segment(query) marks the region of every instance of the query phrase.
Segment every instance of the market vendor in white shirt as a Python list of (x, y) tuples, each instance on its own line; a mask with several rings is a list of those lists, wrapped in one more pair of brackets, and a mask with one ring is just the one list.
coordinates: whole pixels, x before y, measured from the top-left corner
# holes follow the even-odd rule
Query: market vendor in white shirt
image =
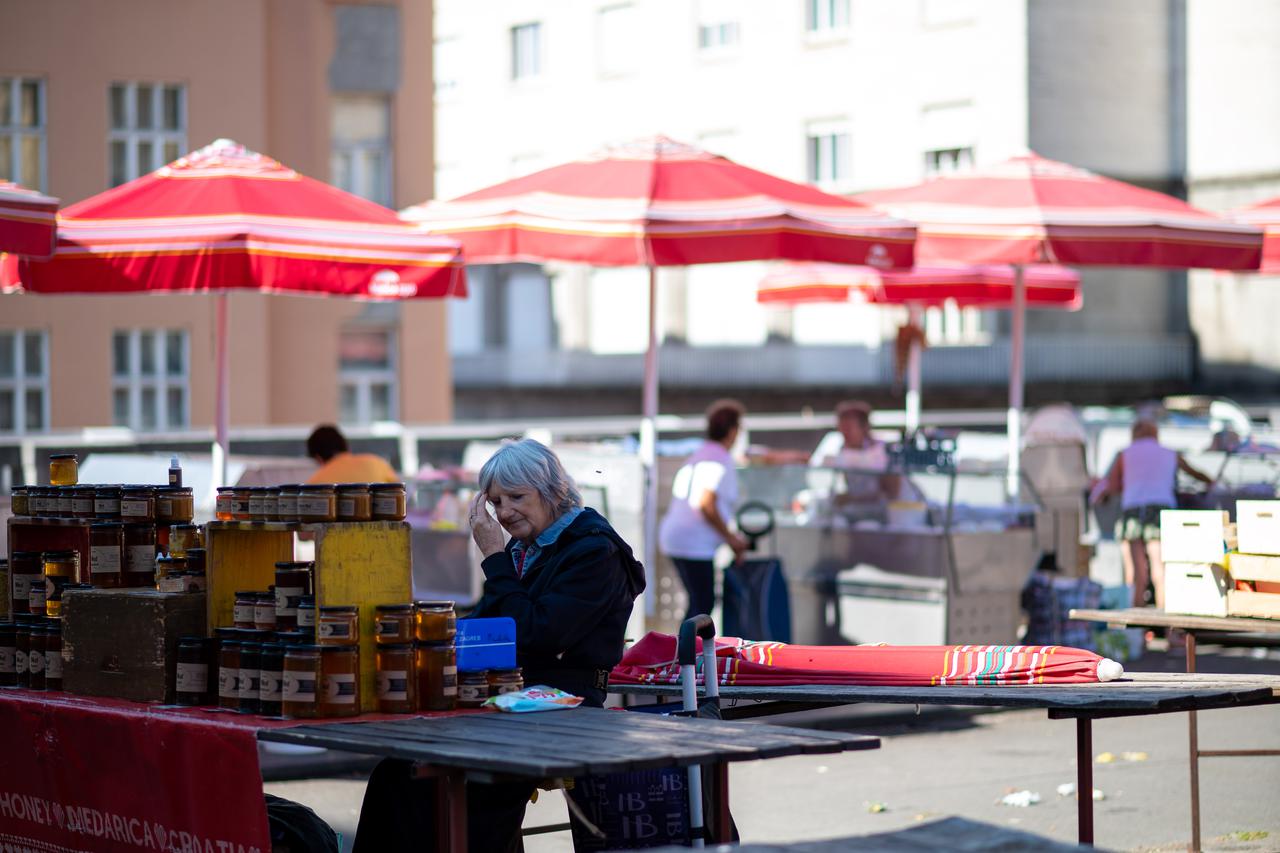
[(835, 496), (835, 502), (838, 507), (860, 514), (882, 514), (890, 501), (899, 499), (902, 488), (902, 476), (888, 472), (890, 458), (885, 444), (872, 436), (870, 428), (871, 406), (864, 401), (844, 401), (836, 406), (837, 431), (829, 434), (820, 442), (810, 459), (810, 466), (846, 469), (846, 492)]

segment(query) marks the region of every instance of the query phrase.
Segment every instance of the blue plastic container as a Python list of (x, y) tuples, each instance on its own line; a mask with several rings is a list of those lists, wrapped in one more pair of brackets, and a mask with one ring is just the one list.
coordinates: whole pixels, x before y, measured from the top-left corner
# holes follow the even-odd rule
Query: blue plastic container
[(457, 621), (456, 648), (457, 668), (459, 672), (470, 672), (494, 669), (510, 669), (516, 667), (516, 630), (514, 620), (509, 617), (462, 619)]

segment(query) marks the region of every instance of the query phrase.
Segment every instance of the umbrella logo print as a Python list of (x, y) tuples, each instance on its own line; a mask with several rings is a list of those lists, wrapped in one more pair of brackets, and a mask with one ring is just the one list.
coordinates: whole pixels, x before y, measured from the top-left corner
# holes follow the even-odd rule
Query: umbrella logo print
[(371, 296), (382, 298), (405, 298), (414, 296), (417, 292), (417, 285), (410, 282), (402, 282), (398, 273), (394, 270), (384, 269), (374, 274), (369, 285), (368, 291)]
[(870, 266), (880, 268), (887, 268), (893, 266), (888, 250), (883, 244), (877, 243), (873, 243), (868, 250), (865, 263)]

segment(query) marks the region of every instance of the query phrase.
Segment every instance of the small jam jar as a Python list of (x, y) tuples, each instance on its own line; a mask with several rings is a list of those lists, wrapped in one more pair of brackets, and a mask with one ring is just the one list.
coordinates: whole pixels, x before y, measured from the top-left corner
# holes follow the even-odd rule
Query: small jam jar
[(169, 537), (169, 552), (171, 556), (185, 556), (189, 549), (203, 549), (203, 541), (202, 530), (200, 526), (192, 523), (179, 523), (170, 526)]
[(367, 484), (340, 484), (335, 487), (337, 520), (343, 522), (369, 521), (372, 517), (372, 508), (371, 493)]
[(368, 487), (371, 495), (372, 511), (372, 519), (386, 521), (403, 521), (406, 514), (406, 491), (404, 483), (372, 484)]
[(182, 636), (178, 642), (175, 681), (176, 704), (188, 706), (201, 706), (209, 703), (208, 692), (209, 676), (208, 657), (209, 641), (200, 636)]
[(336, 520), (336, 492), (332, 485), (312, 484), (301, 486), (299, 490), (297, 514), (300, 521), (306, 523), (313, 523), (332, 522)]
[(38, 584), (43, 592), (43, 569), (40, 553), (32, 551), (13, 551), (10, 563), (11, 601), (14, 615), (29, 613), (29, 597), (32, 586)]
[(147, 486), (131, 486), (122, 488), (120, 507), (121, 519), (127, 523), (134, 523), (153, 522), (155, 518), (155, 491), (153, 487)]
[(236, 628), (251, 629), (255, 627), (255, 614), (258, 592), (241, 590), (235, 592), (233, 615), (233, 623)]
[(353, 644), (323, 645), (321, 652), (321, 676), (319, 700), (321, 717), (340, 717), (353, 716), (360, 713), (359, 696), (359, 663), (358, 646)]
[(299, 599), (311, 591), (313, 563), (301, 561), (285, 561), (275, 563), (275, 594), (276, 626), (281, 629), (292, 629), (298, 626), (297, 618)]
[(17, 486), (12, 488), (11, 493), (11, 510), (14, 516), (26, 517), (30, 515), (29, 491), (29, 487), (25, 486)]
[(317, 618), (317, 642), (322, 645), (344, 645), (357, 641), (359, 637), (358, 620), (358, 608), (354, 606), (323, 606), (318, 609)]
[(296, 484), (279, 486), (277, 497), (277, 520), (285, 522), (295, 522), (299, 520), (298, 513), (298, 497), (301, 486)]
[(278, 509), (279, 505), (278, 490), (276, 487), (269, 487), (264, 488), (260, 500), (260, 519), (264, 521), (275, 521), (279, 520)]
[(122, 491), (119, 486), (112, 485), (96, 486), (94, 496), (94, 517), (100, 520), (117, 521), (121, 518), (120, 505)]
[(489, 697), (489, 685), (486, 671), (459, 673), (457, 692), (457, 708), (480, 708)]
[(279, 643), (265, 643), (261, 645), (260, 666), (259, 712), (265, 716), (280, 716), (282, 712), (282, 693), (283, 663), (285, 652), (285, 646)]
[(253, 627), (258, 630), (267, 631), (276, 631), (276, 594), (273, 590), (264, 592), (255, 592)]
[(123, 525), (117, 521), (97, 522), (90, 525), (89, 537), (90, 547), (90, 566), (89, 579), (97, 586), (105, 588), (116, 588), (123, 585), (124, 558), (123, 541)]
[(320, 677), (320, 646), (300, 644), (286, 647), (282, 672), (282, 716), (299, 719), (316, 718), (319, 713), (317, 690)]
[(314, 595), (304, 595), (299, 598), (297, 613), (297, 629), (314, 640), (315, 631), (317, 620), (317, 613)]
[[(62, 591), (67, 585), (77, 582), (80, 569), (80, 559), (78, 550), (44, 551), (42, 555), (43, 571), (45, 578), (44, 615), (56, 618), (61, 617), (61, 605)], [(42, 615), (38, 611), (35, 615)], [(29, 603), (33, 600), (29, 597)]]
[(399, 604), (397, 605), (378, 605), (375, 609), (375, 638), (377, 645), (413, 643), (415, 627), (414, 604)]
[(415, 666), (418, 690), (418, 709), (425, 711), (446, 711), (455, 709), (458, 695), (458, 678), (456, 664), (456, 648), (451, 644), (418, 644), (415, 653)]
[(456, 614), (453, 601), (417, 601), (415, 605), (415, 639), (421, 643), (453, 643), (456, 635)]
[(71, 514), (72, 518), (84, 519), (95, 518), (95, 500), (96, 488), (92, 486), (77, 486), (70, 488), (71, 498)]
[(416, 710), (416, 681), (414, 667), (414, 648), (413, 643), (379, 644), (376, 655), (377, 710), (382, 713), (411, 713)]
[(242, 713), (255, 714), (259, 712), (261, 642), (241, 642), (240, 647), (239, 669), (237, 686), (238, 698), (238, 710)]
[(218, 694), (217, 707), (239, 710), (240, 657), (241, 640), (232, 635), (221, 638), (219, 649)]
[(78, 460), (76, 454), (69, 453), (51, 454), (49, 460), (49, 481), (52, 486), (75, 486), (78, 482)]
[(61, 518), (72, 518), (72, 486), (53, 486), (50, 490), (52, 494), (55, 508), (54, 516)]
[(492, 670), (487, 671), (490, 697), (512, 692), (518, 692), (524, 689), (522, 671), (520, 667), (510, 669)]
[(267, 490), (265, 487), (250, 487), (248, 490), (249, 507), (248, 512), (250, 520), (259, 521), (264, 520), (264, 512), (263, 499)]
[(184, 524), (192, 522), (194, 515), (194, 504), (193, 489), (189, 487), (160, 487), (155, 490), (154, 506), (155, 510), (155, 520), (162, 524)]
[(235, 517), (235, 487), (218, 487), (215, 503), (215, 518), (220, 521), (232, 521)]
[(44, 626), (45, 642), (45, 663), (44, 667), (45, 677), (45, 688), (49, 691), (61, 691), (63, 687), (62, 626), (60, 620), (49, 620), (48, 624)]
[(237, 487), (233, 493), (234, 497), (233, 504), (233, 519), (239, 521), (247, 521), (252, 520), (251, 505), (251, 489), (248, 487)]
[(128, 587), (149, 586), (154, 584), (156, 549), (156, 536), (155, 525), (148, 523), (127, 523), (122, 526), (124, 559), (123, 585)]

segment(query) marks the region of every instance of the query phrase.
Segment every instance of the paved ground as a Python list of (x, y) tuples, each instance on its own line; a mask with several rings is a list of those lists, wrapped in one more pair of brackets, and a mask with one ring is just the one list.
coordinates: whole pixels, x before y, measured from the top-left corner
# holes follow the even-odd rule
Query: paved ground
[[(731, 766), (732, 808), (744, 840), (787, 841), (876, 832), (907, 826), (919, 820), (951, 815), (1011, 826), (1070, 842), (1076, 835), (1075, 800), (1057, 795), (1057, 786), (1075, 780), (1074, 723), (1048, 720), (1043, 711), (903, 714), (901, 708), (866, 707), (815, 712), (796, 722), (877, 734), (883, 738), (882, 750), (835, 756), (801, 757)], [(1095, 785), (1106, 797), (1096, 804), (1097, 840), (1102, 847), (1123, 850), (1182, 850), (1189, 839), (1186, 716), (1181, 714), (1100, 721), (1094, 724), (1094, 756), (1110, 751), (1116, 760), (1095, 765)], [(1201, 768), (1203, 834), (1209, 850), (1280, 851), (1280, 758), (1204, 759)], [(1200, 715), (1201, 748), (1280, 747), (1280, 707), (1219, 710)], [(268, 783), (267, 791), (309, 804), (349, 839), (356, 825), (364, 777), (352, 776)], [(1220, 654), (1201, 654), (1201, 671), (1280, 672), (1280, 650), (1260, 659), (1240, 649)], [(530, 810), (526, 825), (566, 821), (561, 794), (545, 795)], [(567, 834), (533, 837), (525, 846), (530, 853), (572, 850)], [(1130, 668), (1179, 672), (1182, 658), (1154, 653)], [(1023, 809), (998, 804), (1004, 794), (1022, 790), (1039, 793), (1040, 803)], [(1126, 760), (1123, 753), (1145, 753), (1145, 760)]]

